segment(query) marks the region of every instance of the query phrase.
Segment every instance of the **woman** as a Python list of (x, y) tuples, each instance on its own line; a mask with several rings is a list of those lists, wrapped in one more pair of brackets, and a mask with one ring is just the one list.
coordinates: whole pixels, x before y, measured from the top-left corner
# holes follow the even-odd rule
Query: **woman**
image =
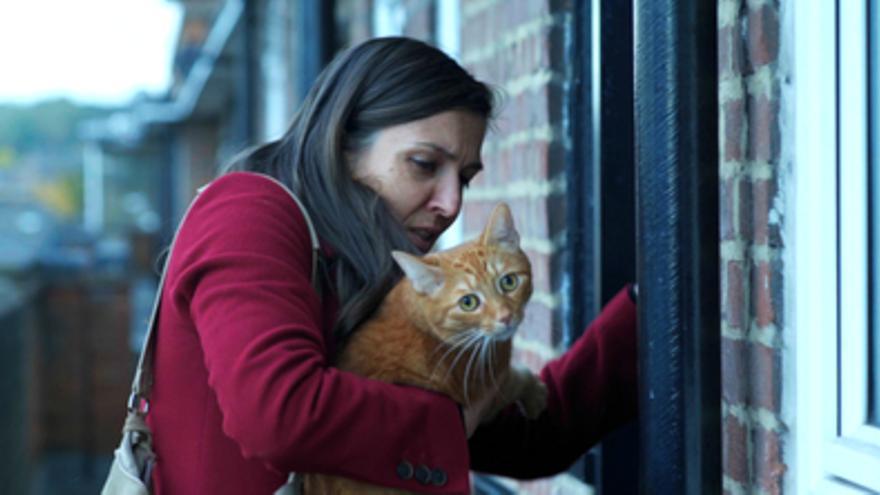
[[(564, 469), (603, 434), (635, 414), (635, 315), (633, 302), (619, 294), (569, 352), (542, 371), (550, 392), (548, 411), (538, 421), (527, 421), (512, 407), (474, 434), (481, 411), (478, 405), (462, 411), (451, 399), (434, 392), (364, 379), (329, 367), (336, 347), (366, 318), (398, 278), (390, 256), (392, 249), (426, 252), (460, 212), (462, 188), (481, 170), (480, 149), (492, 109), (492, 92), (441, 52), (423, 43), (403, 38), (372, 39), (340, 55), (322, 72), (284, 137), (248, 152), (201, 194), (181, 230), (168, 266), (157, 335), (155, 377), (150, 416), (158, 458), (154, 481), (158, 494), (270, 493), (284, 482), (288, 471), (329, 473), (408, 490), (435, 493), (469, 493), (469, 468), (520, 477), (544, 476)], [(322, 242), (319, 290), (312, 288), (310, 239), (302, 211), (276, 183), (252, 172), (267, 175), (287, 185), (302, 200)]]

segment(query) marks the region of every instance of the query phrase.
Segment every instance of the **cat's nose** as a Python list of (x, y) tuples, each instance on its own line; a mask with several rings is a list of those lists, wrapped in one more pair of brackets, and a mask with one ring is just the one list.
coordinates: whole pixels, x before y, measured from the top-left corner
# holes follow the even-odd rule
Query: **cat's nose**
[(510, 313), (506, 313), (499, 316), (499, 322), (505, 325), (505, 326), (509, 326), (514, 316)]

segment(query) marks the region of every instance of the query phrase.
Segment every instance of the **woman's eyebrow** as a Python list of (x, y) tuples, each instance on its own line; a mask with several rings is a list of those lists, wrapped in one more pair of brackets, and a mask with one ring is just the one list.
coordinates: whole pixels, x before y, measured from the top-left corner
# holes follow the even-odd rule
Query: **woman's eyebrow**
[(423, 142), (417, 142), (416, 144), (421, 146), (428, 147), (445, 155), (452, 160), (458, 160), (458, 156), (448, 150), (444, 147), (434, 143), (430, 142), (426, 142), (422, 141)]
[[(459, 159), (457, 155), (444, 147), (432, 142), (418, 142), (415, 144), (422, 146), (430, 148), (445, 155), (445, 156), (451, 160), (456, 161)], [(479, 161), (475, 161), (467, 165), (470, 166), (477, 166), (481, 169), (483, 168), (483, 164)]]

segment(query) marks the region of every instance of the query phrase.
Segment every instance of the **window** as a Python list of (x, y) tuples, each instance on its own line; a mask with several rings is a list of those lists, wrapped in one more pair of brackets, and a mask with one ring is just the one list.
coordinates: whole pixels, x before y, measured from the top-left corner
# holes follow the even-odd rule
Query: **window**
[(828, 2), (815, 0), (797, 4), (795, 11), (795, 115), (794, 216), (793, 272), (789, 278), (795, 293), (793, 334), (795, 358), (794, 407), (788, 418), (794, 429), (796, 447), (788, 458), (796, 493), (857, 493), (880, 490), (880, 429), (877, 418), (878, 345), (877, 304), (877, 227), (878, 220), (877, 113), (877, 34), (878, 0)]
[(869, 9), (869, 51), (868, 55), (869, 99), (870, 116), (869, 121), (869, 159), (870, 239), (870, 257), (871, 359), (870, 375), (874, 380), (869, 380), (870, 392), (870, 416), (872, 424), (880, 426), (880, 285), (878, 281), (880, 277), (880, 57), (880, 4), (880, 0), (872, 0)]

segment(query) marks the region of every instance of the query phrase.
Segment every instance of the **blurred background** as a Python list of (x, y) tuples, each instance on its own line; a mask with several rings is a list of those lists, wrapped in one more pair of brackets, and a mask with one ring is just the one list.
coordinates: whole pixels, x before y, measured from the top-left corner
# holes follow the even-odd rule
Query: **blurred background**
[(164, 228), (160, 215), (167, 214), (161, 178), (166, 168), (158, 165), (148, 131), (133, 119), (135, 106), (170, 102), (185, 80), (190, 66), (199, 22), (204, 30), (219, 9), (219, 2), (198, 2), (192, 13), (185, 3), (160, 0), (85, 0), (76, 2), (38, 1), (0, 3), (0, 55), (5, 73), (0, 82), (0, 397), (0, 437), (5, 450), (0, 456), (0, 494), (97, 493), (119, 435), (135, 355), (157, 281), (151, 265)]
[(134, 359), (149, 313), (157, 278), (151, 266), (167, 225), (167, 198), (161, 196), (169, 181), (153, 150), (155, 139), (134, 116), (139, 105), (168, 104), (183, 85), (205, 31), (220, 8), (220, 2), (196, 2), (191, 10), (186, 3), (160, 0), (87, 0), (76, 2), (38, 1), (0, 3), (0, 54), (5, 74), (0, 83), (0, 392), (5, 407), (0, 408), (0, 436), (6, 449), (0, 457), (0, 492), (5, 494), (97, 493), (118, 439)]

